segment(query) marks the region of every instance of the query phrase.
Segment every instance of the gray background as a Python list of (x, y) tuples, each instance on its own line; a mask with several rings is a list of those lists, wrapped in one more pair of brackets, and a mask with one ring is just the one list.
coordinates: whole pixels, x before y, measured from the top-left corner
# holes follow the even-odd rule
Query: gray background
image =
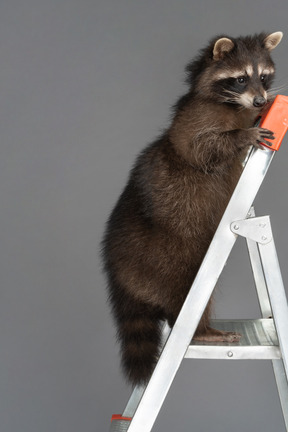
[[(138, 152), (168, 125), (171, 105), (185, 92), (183, 67), (211, 37), (222, 32), (236, 36), (262, 31), (285, 31), (284, 39), (273, 55), (278, 67), (278, 84), (287, 84), (287, 0), (280, 1), (150, 0), (141, 1), (131, 0), (0, 0), (0, 51), (1, 55), (0, 90), (1, 97), (0, 242), (0, 432), (103, 432), (109, 429), (110, 414), (121, 412), (130, 393), (119, 371), (118, 348), (115, 343), (113, 326), (106, 300), (105, 283), (100, 270), (98, 251), (105, 221), (126, 180), (130, 168)], [(180, 370), (153, 430), (158, 431), (232, 431), (285, 431), (270, 362), (203, 362), (185, 360)], [(218, 317), (253, 318), (259, 314), (244, 243), (239, 241), (226, 268), (216, 295), (215, 313)], [(271, 214), (284, 282), (288, 283), (287, 178), (288, 146), (284, 145), (275, 159), (256, 201), (257, 214)]]

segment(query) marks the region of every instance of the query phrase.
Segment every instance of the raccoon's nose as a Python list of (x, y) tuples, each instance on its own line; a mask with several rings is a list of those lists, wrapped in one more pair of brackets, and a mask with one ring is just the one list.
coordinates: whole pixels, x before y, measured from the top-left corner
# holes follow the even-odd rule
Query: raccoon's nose
[(256, 107), (261, 107), (265, 105), (266, 101), (266, 99), (264, 97), (260, 96), (255, 96), (253, 101), (253, 105)]

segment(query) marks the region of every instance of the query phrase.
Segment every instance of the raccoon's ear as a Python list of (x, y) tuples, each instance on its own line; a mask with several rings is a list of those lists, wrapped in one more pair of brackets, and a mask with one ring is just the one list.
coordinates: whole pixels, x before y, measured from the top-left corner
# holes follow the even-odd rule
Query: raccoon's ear
[(278, 31), (267, 36), (264, 40), (264, 44), (265, 48), (269, 51), (273, 50), (280, 42), (283, 36), (283, 33), (280, 31)]
[(215, 60), (219, 60), (224, 57), (224, 55), (232, 50), (234, 46), (234, 44), (231, 39), (229, 39), (224, 37), (217, 40), (214, 45), (213, 52), (213, 59)]

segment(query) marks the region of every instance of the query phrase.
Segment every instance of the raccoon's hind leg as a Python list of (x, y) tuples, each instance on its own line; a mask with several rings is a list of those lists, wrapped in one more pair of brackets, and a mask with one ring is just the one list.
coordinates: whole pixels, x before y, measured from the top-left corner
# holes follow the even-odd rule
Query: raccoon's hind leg
[(223, 331), (210, 327), (210, 323), (211, 307), (212, 299), (210, 299), (208, 304), (204, 312), (198, 327), (194, 335), (193, 340), (207, 342), (237, 342), (241, 339), (241, 334), (234, 332), (229, 332)]
[[(234, 332), (227, 332), (216, 329), (210, 327), (210, 319), (213, 299), (211, 297), (202, 316), (193, 338), (193, 340), (207, 342), (237, 342), (241, 339), (241, 334)], [(174, 310), (173, 313), (168, 314), (168, 325), (172, 328), (175, 323), (179, 313), (180, 313), (181, 308), (180, 306), (178, 311)]]

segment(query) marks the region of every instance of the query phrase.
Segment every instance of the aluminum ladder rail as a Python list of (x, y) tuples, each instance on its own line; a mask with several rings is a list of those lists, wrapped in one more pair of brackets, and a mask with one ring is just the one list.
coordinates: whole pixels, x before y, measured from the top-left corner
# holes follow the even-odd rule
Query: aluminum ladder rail
[[(282, 140), (288, 128), (288, 97), (278, 95), (267, 113), (262, 117), (261, 127), (273, 130), (276, 137), (271, 146), (259, 149), (253, 148), (248, 158), (240, 178), (213, 238), (195, 279), (172, 330), (166, 324), (163, 333), (166, 341), (154, 371), (146, 387), (135, 388), (122, 415), (112, 417), (110, 432), (150, 432), (183, 358), (252, 359), (272, 359), (273, 366), (287, 432), (288, 430), (288, 386), (287, 382), (288, 372), (288, 306), (274, 242), (269, 216), (255, 217), (253, 206), (254, 200), (267, 172), (276, 150), (279, 150)], [(258, 320), (214, 321), (212, 325), (216, 328), (227, 330), (239, 331), (242, 335), (240, 343), (207, 345), (191, 341), (218, 279), (239, 234), (246, 238), (256, 287), (263, 319)]]

